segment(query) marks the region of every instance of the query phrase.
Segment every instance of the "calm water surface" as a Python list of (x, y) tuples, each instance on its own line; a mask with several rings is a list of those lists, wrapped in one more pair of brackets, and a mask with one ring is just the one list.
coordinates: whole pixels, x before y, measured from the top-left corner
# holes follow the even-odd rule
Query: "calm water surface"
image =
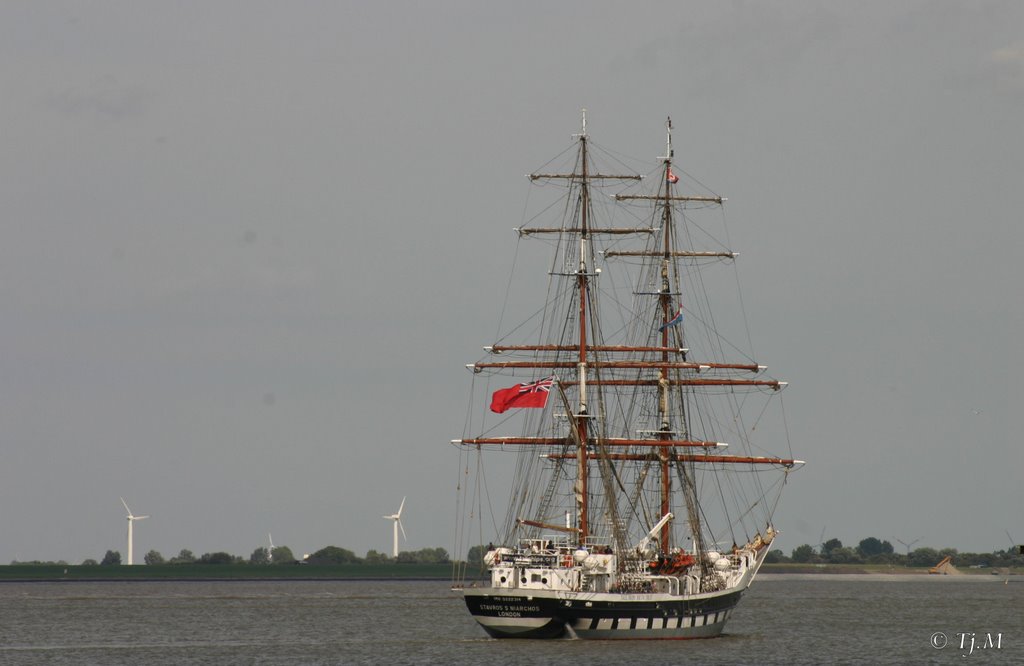
[(343, 582), (325, 581), (0, 583), (0, 664), (501, 664), (722, 664), (1024, 664), (1024, 581), (994, 577), (816, 576), (763, 576), (745, 597), (721, 638), (695, 641), (499, 641), (486, 638), (445, 582)]

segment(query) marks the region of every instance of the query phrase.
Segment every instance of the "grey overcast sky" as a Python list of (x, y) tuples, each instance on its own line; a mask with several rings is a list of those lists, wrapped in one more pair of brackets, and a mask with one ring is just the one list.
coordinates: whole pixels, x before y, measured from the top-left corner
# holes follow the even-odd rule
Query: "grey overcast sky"
[(594, 141), (640, 159), (663, 154), (663, 118), (673, 116), (677, 163), (730, 200), (726, 207), (757, 358), (790, 385), (784, 398), (794, 454), (810, 463), (792, 477), (777, 515), (784, 551), (831, 536), (851, 545), (868, 536), (978, 552), (1007, 547), (1006, 530), (1023, 542), (1021, 416), (1024, 324), (1024, 3), (1013, 1), (743, 2), (291, 2), (11, 1), (0, 5), (0, 561), (100, 558), (108, 548), (125, 552), (124, 496), (134, 512), (153, 516), (136, 526), (136, 550), (251, 553), (270, 533), (298, 554), (337, 544), (358, 553), (390, 548), (390, 514), (406, 494), (407, 549), (451, 546), (458, 455), (447, 441), (461, 435), (470, 378), (463, 366), (493, 340), (526, 193), (524, 175), (567, 147), (585, 106)]

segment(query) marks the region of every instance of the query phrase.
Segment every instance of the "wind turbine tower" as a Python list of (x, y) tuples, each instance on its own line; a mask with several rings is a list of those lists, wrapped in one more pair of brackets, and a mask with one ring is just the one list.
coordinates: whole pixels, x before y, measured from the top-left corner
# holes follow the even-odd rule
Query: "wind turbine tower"
[(408, 540), (404, 531), (404, 527), (401, 522), (400, 518), (406, 498), (404, 496), (397, 513), (383, 516), (384, 519), (388, 519), (393, 521), (393, 557), (397, 559), (399, 552), (399, 542), (398, 538), (399, 530), (401, 529), (403, 539)]
[(137, 516), (133, 515), (122, 496), (121, 500), (127, 512), (128, 527), (127, 530), (127, 565), (133, 565), (133, 525), (134, 521), (148, 518), (148, 515)]

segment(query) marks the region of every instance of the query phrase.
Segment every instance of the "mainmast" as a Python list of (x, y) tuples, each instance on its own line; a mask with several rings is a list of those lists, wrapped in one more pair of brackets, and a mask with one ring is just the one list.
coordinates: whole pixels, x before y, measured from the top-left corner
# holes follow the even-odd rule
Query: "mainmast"
[[(672, 259), (672, 210), (670, 201), (671, 191), (674, 176), (671, 169), (671, 162), (673, 155), (671, 136), (672, 125), (670, 116), (666, 122), (666, 152), (663, 158), (664, 166), (664, 196), (662, 219), (664, 254), (661, 260), (661, 288), (659, 298), (662, 312), (661, 345), (667, 348), (672, 331), (668, 323), (672, 320), (672, 293), (669, 275), (669, 270)], [(660, 371), (659, 384), (659, 402), (660, 430), (657, 439), (666, 440), (672, 438), (669, 410), (670, 386), (668, 381), (671, 370), (669, 366), (669, 354), (662, 351), (661, 358), (663, 365)], [(670, 461), (673, 452), (665, 447), (659, 450), (660, 485), (661, 489), (660, 516), (667, 516), (671, 511), (671, 491)], [(661, 529), (660, 546), (663, 552), (668, 552), (671, 546), (671, 526), (667, 520)], [(683, 437), (685, 440), (685, 420), (683, 426)], [(681, 302), (679, 308), (682, 313)]]
[[(722, 204), (722, 197), (674, 195), (673, 186), (680, 180), (673, 172), (672, 122), (670, 116), (666, 121), (666, 154), (660, 158), (663, 163), (663, 188), (653, 195), (615, 195), (616, 201), (647, 200), (661, 208), (662, 248), (654, 251), (610, 252), (605, 256), (647, 256), (660, 259), (661, 286), (657, 294), (661, 313), (660, 344), (662, 348), (658, 378), (658, 413), (661, 426), (655, 437), (663, 443), (690, 440), (684, 393), (674, 391), (673, 387), (712, 385), (772, 385), (777, 391), (784, 383), (753, 380), (726, 380), (680, 378), (675, 374), (686, 366), (686, 351), (681, 352), (682, 364), (673, 362), (668, 351), (670, 337), (675, 336), (672, 346), (684, 349), (683, 303), (672, 298), (683, 294), (675, 260), (685, 257), (712, 257), (735, 258), (733, 252), (701, 252), (675, 249), (673, 210), (674, 204), (692, 202)], [(672, 482), (671, 471), (674, 462), (682, 485), (681, 490), (686, 507), (695, 551), (702, 552), (701, 530), (696, 491), (691, 470), (681, 462), (693, 462), (692, 458), (676, 454), (670, 446), (661, 446), (657, 452), (660, 476), (660, 510), (662, 517), (671, 513)], [(667, 521), (660, 530), (660, 546), (665, 553), (671, 548), (671, 527)], [(674, 395), (678, 397), (677, 431), (673, 431), (672, 405)]]
[(588, 229), (589, 193), (586, 118), (586, 109), (582, 110), (582, 132), (578, 136), (580, 144), (580, 227), (579, 264), (578, 269), (579, 315), (578, 325), (579, 335), (578, 368), (578, 411), (575, 416), (577, 437), (577, 478), (575, 491), (577, 500), (579, 540), (583, 544), (589, 534), (588, 487), (589, 483), (587, 394), (586, 390), (587, 368), (587, 328), (586, 309), (589, 282), (587, 269), (589, 236)]

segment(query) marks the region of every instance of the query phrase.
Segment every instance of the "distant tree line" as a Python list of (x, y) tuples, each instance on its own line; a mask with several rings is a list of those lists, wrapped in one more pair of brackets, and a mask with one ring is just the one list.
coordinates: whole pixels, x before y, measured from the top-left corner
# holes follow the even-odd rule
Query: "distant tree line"
[[(806, 544), (795, 547), (787, 557), (781, 549), (769, 551), (765, 563), (836, 564), (886, 564), (911, 567), (933, 567), (945, 557), (950, 556), (954, 565), (960, 567), (1024, 567), (1024, 546), (1016, 546), (987, 553), (960, 552), (954, 548), (937, 549), (929, 547), (918, 548), (905, 554), (897, 553), (890, 541), (869, 537), (860, 541), (856, 547), (847, 547), (837, 538), (830, 539), (816, 547)], [(370, 549), (363, 558), (348, 549), (335, 546), (325, 547), (299, 561), (288, 546), (277, 546), (271, 551), (265, 547), (256, 548), (248, 559), (224, 552), (205, 553), (197, 557), (191, 550), (183, 549), (175, 556), (166, 559), (159, 551), (151, 550), (142, 558), (147, 565), (173, 564), (249, 564), (254, 565), (325, 564), (448, 564), (451, 560), (445, 548), (425, 548), (420, 550), (399, 552), (398, 558)], [(100, 561), (90, 558), (83, 561), (82, 565), (112, 566), (122, 564), (120, 552), (109, 549)], [(481, 563), (487, 549), (484, 545), (471, 547), (465, 560), (470, 563)], [(53, 561), (12, 561), (11, 565), (69, 565), (65, 560)]]
[(933, 567), (946, 557), (950, 556), (955, 567), (1024, 567), (1024, 547), (1015, 546), (1004, 550), (996, 550), (990, 553), (962, 553), (954, 548), (937, 549), (929, 547), (918, 548), (905, 554), (897, 553), (890, 542), (872, 536), (860, 541), (856, 547), (847, 547), (837, 538), (829, 539), (817, 547), (806, 544), (795, 547), (788, 558), (780, 549), (769, 551), (765, 563), (848, 564), (886, 564), (911, 567)]
[[(256, 548), (248, 559), (225, 552), (206, 553), (197, 557), (191, 550), (183, 549), (177, 555), (166, 559), (158, 550), (149, 550), (142, 559), (146, 565), (179, 564), (241, 564), (264, 565), (318, 564), (445, 564), (450, 562), (448, 551), (443, 548), (426, 548), (415, 551), (401, 551), (397, 558), (371, 549), (362, 557), (357, 556), (353, 551), (335, 546), (324, 547), (302, 560), (297, 560), (290, 548), (286, 546), (276, 546), (272, 551), (265, 547)], [(82, 565), (114, 566), (122, 564), (121, 553), (115, 550), (108, 550), (100, 561), (90, 558), (83, 561)], [(44, 562), (38, 561), (26, 562), (12, 561), (11, 565), (46, 564), (68, 565), (64, 560), (56, 562)]]
[[(895, 566), (922, 567), (933, 567), (946, 557), (950, 556), (955, 567), (1024, 567), (1024, 546), (1014, 546), (1002, 551), (996, 550), (991, 553), (961, 553), (955, 548), (936, 549), (928, 547), (919, 548), (905, 554), (896, 553), (891, 542), (873, 537), (868, 537), (860, 541), (856, 547), (844, 547), (840, 539), (832, 538), (817, 547), (806, 544), (796, 547), (788, 558), (781, 549), (771, 550), (765, 558), (765, 563), (840, 564), (889, 564)], [(469, 548), (466, 561), (475, 564), (480, 564), (489, 548), (479, 545)]]

